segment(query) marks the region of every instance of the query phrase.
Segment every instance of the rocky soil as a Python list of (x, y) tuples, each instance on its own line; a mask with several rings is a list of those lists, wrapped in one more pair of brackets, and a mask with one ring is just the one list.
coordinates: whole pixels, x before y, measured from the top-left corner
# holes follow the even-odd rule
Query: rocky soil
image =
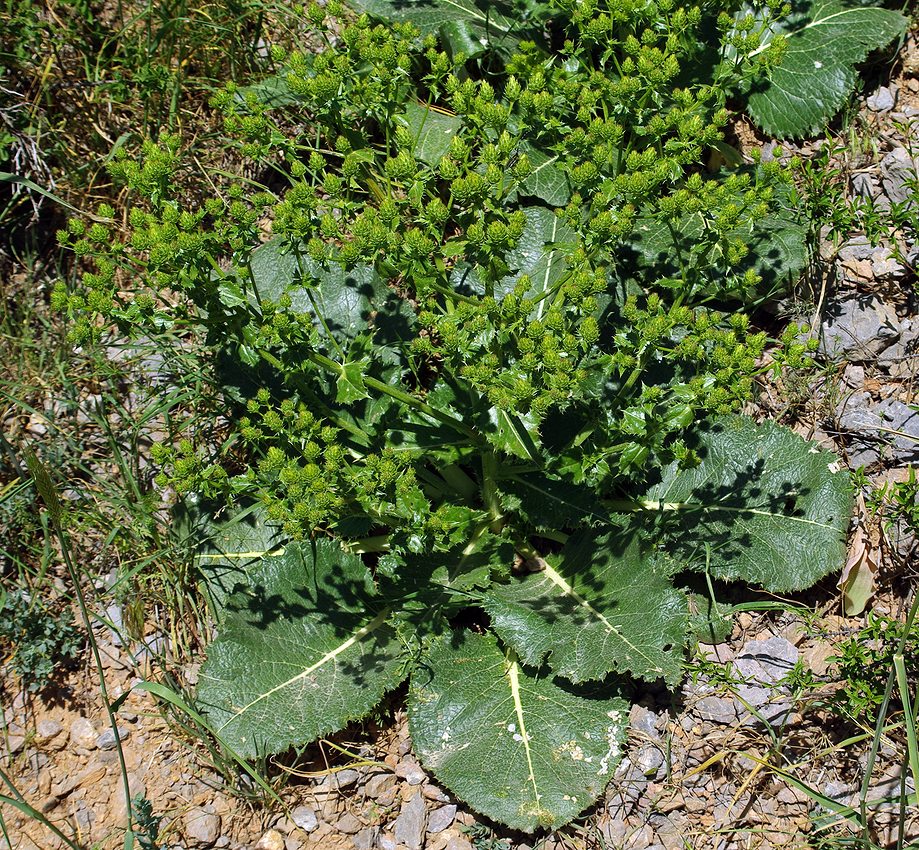
[[(810, 613), (741, 613), (722, 644), (700, 644), (682, 692), (648, 691), (632, 710), (629, 748), (603, 800), (579, 821), (556, 834), (523, 837), (486, 822), (443, 791), (415, 760), (398, 699), (382, 728), (356, 728), (308, 751), (292, 768), (286, 763), (270, 766), (285, 806), (260, 804), (257, 793), (231, 793), (200, 743), (167, 725), (153, 697), (133, 687), (159, 669), (150, 660), (169, 650), (163, 635), (148, 635), (148, 645), (125, 646), (118, 629), (98, 629), (111, 697), (127, 694), (117, 713), (132, 795), (146, 796), (160, 819), (158, 846), (172, 850), (215, 847), (233, 850), (528, 850), (532, 848), (794, 848), (818, 846), (824, 836), (844, 837), (852, 828), (828, 804), (857, 805), (867, 761), (870, 733), (826, 707), (839, 685), (834, 657), (840, 641), (864, 627), (865, 617), (841, 617), (838, 592), (829, 581), (805, 599)], [(859, 232), (823, 240), (816, 297), (807, 308), (819, 314), (821, 371), (805, 385), (766, 386), (760, 413), (779, 417), (819, 443), (838, 451), (849, 469), (863, 467), (874, 484), (905, 479), (908, 466), (919, 461), (919, 416), (915, 391), (919, 360), (919, 304), (915, 292), (919, 246), (915, 230), (905, 226), (873, 244)], [(28, 802), (86, 849), (122, 847), (125, 809), (113, 729), (108, 728), (92, 672), (88, 666), (76, 672), (48, 699), (15, 698), (6, 708), (1, 765)], [(913, 191), (919, 168), (919, 63), (913, 41), (904, 46), (901, 74), (866, 97), (858, 124), (872, 139), (856, 156), (842, 157), (850, 197), (871, 198), (879, 211), (919, 207)], [(915, 579), (915, 538), (901, 526), (871, 532), (872, 557), (880, 566), (875, 612), (902, 615), (905, 579)], [(6, 805), (3, 810), (9, 842), (0, 841), (2, 850), (57, 850), (65, 845), (34, 819)], [(870, 782), (870, 800), (900, 796), (903, 750), (885, 737)], [(874, 808), (871, 838), (882, 847), (896, 845), (899, 809), (891, 803)], [(919, 811), (912, 810), (903, 826), (907, 842), (919, 842)], [(195, 664), (177, 669), (188, 688), (196, 682)], [(118, 627), (122, 611), (108, 604), (99, 611)], [(820, 146), (810, 145), (799, 151), (809, 156)], [(785, 145), (783, 157), (799, 152)]]

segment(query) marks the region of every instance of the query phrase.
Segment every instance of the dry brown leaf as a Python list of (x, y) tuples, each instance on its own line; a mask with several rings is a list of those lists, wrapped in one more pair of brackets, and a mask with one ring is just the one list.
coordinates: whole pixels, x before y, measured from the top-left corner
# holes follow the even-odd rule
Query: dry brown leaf
[(875, 580), (878, 572), (880, 551), (879, 542), (869, 528), (864, 500), (860, 495), (858, 502), (858, 522), (852, 540), (848, 559), (839, 579), (838, 586), (842, 591), (844, 613), (849, 616), (856, 616), (863, 612), (875, 591)]

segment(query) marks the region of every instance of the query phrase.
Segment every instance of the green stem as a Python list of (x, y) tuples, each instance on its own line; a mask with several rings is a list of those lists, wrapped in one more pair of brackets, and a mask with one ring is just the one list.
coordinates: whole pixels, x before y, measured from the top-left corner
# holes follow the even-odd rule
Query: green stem
[(497, 458), (494, 452), (489, 450), (482, 453), (482, 490), (484, 503), (491, 518), (490, 528), (493, 533), (500, 533), (504, 524), (497, 491), (496, 482), (498, 469)]
[[(401, 402), (450, 427), (477, 443), (481, 443), (481, 438), (475, 431), (459, 421), (439, 411), (407, 392), (369, 376), (363, 376), (363, 383), (367, 387)], [(344, 371), (342, 365), (331, 359), (317, 352), (312, 351), (307, 353), (307, 357), (314, 363), (337, 375), (341, 375)]]

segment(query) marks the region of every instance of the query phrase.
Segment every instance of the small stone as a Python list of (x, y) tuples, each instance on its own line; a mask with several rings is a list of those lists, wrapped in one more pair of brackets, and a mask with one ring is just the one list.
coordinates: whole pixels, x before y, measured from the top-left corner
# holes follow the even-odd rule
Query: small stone
[(411, 786), (419, 785), (426, 779), (426, 774), (420, 766), (418, 762), (413, 759), (404, 759), (395, 767), (395, 772), (396, 776), (403, 779)]
[(856, 261), (868, 260), (872, 258), (875, 249), (868, 238), (864, 236), (856, 236), (849, 240), (839, 249), (838, 256), (840, 260), (847, 261), (855, 260)]
[[(105, 750), (111, 750), (115, 749), (117, 743), (114, 729), (108, 728), (103, 731), (96, 739), (95, 744), (98, 749)], [(117, 740), (123, 741), (130, 737), (132, 731), (125, 727), (117, 727)]]
[(600, 833), (608, 847), (624, 847), (629, 830), (628, 826), (624, 820), (617, 818), (606, 818), (600, 825)]
[(394, 837), (390, 834), (385, 833), (378, 836), (377, 841), (377, 847), (381, 850), (396, 850), (398, 845)]
[(87, 718), (79, 717), (71, 723), (70, 730), (70, 738), (73, 745), (78, 748), (89, 750), (96, 748), (97, 733), (91, 722)]
[(885, 86), (881, 86), (877, 91), (866, 99), (866, 104), (871, 111), (880, 112), (888, 111), (893, 109), (896, 101), (894, 92), (889, 88)]
[(733, 723), (737, 719), (737, 715), (733, 700), (712, 695), (704, 697), (693, 705), (693, 713), (701, 719), (712, 723), (727, 724)]
[(296, 827), (308, 833), (312, 832), (317, 829), (319, 822), (315, 811), (310, 807), (303, 805), (295, 807), (292, 811), (290, 819)]
[[(110, 819), (114, 824), (121, 825), (125, 823), (127, 818), (127, 807), (125, 801), (123, 782), (118, 781), (112, 795), (110, 806)], [(136, 773), (129, 771), (127, 775), (130, 795), (133, 798), (139, 796), (146, 797), (146, 787)]]
[(194, 807), (186, 812), (183, 819), (185, 836), (198, 847), (207, 848), (214, 845), (220, 834), (221, 819), (217, 814), (204, 808)]
[(360, 777), (359, 771), (349, 768), (333, 772), (325, 777), (316, 787), (317, 792), (323, 792), (343, 790), (356, 784)]
[(631, 708), (630, 713), (630, 727), (635, 731), (645, 736), (656, 740), (660, 740), (660, 733), (657, 727), (659, 719), (657, 714), (636, 702)]
[(284, 844), (285, 850), (302, 850), (303, 846), (302, 842), (297, 838), (292, 836), (288, 836), (285, 840)]
[(662, 765), (664, 761), (663, 753), (655, 746), (647, 746), (641, 748), (635, 758), (635, 763), (646, 776), (654, 776)]
[(229, 846), (231, 842), (230, 838), (225, 835), (221, 835), (216, 841), (214, 846), (221, 849)]
[(823, 357), (833, 360), (845, 357), (850, 361), (871, 361), (899, 335), (899, 320), (894, 309), (884, 303), (874, 295), (860, 296), (833, 304), (828, 310), (822, 328), (822, 336), (818, 350)]
[(272, 829), (265, 832), (259, 839), (255, 846), (255, 850), (285, 850), (285, 846), (284, 837), (277, 831)]
[(428, 816), (427, 832), (434, 834), (441, 832), (451, 826), (454, 821), (457, 810), (457, 806), (452, 804), (443, 806), (435, 810)]
[(422, 793), (425, 798), (437, 802), (446, 803), (450, 802), (450, 798), (442, 789), (435, 785), (428, 783), (422, 786)]
[(473, 845), (469, 840), (463, 837), (455, 837), (446, 845), (445, 850), (473, 850)]
[(0, 738), (0, 751), (5, 755), (10, 756), (22, 750), (25, 744), (25, 736), (11, 733)]
[(356, 850), (371, 850), (376, 842), (378, 829), (374, 827), (365, 827), (352, 836), (352, 844)]
[(355, 815), (350, 812), (346, 812), (335, 824), (335, 829), (339, 832), (346, 835), (354, 835), (362, 829), (364, 825)]
[(36, 727), (35, 738), (35, 743), (40, 747), (47, 750), (59, 750), (66, 746), (67, 741), (67, 737), (61, 733), (65, 732), (62, 724), (54, 720), (46, 719), (39, 722)]
[(410, 850), (422, 850), (425, 830), (426, 812), (424, 798), (418, 790), (411, 798), (402, 805), (400, 812), (394, 823), (394, 835), (397, 843), (403, 844)]
[(884, 157), (880, 165), (882, 186), (891, 203), (902, 203), (909, 201), (915, 202), (910, 184), (915, 182), (917, 178), (917, 164), (906, 148), (896, 148)]
[(381, 773), (373, 775), (369, 778), (365, 786), (365, 790), (368, 797), (375, 799), (396, 786), (397, 780), (396, 776), (391, 773)]

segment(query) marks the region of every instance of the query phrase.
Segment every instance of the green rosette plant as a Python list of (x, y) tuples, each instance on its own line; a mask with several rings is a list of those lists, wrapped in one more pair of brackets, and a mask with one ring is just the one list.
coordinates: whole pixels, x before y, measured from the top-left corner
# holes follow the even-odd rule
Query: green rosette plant
[[(725, 142), (727, 93), (780, 66), (783, 40), (771, 37), (785, 9), (773, 1), (748, 14), (730, 1), (683, 7), (670, 0), (527, 3), (422, 5), (370, 3), (358, 18), (335, 4), (307, 9), (322, 51), (274, 55), (283, 72), (250, 88), (228, 87), (213, 99), (248, 166), (237, 178), (215, 177), (207, 199), (197, 205), (175, 188), (187, 181), (181, 140), (167, 136), (111, 166), (132, 191), (128, 237), (118, 240), (105, 222), (72, 221), (60, 240), (96, 265), (77, 290), (57, 289), (55, 301), (74, 316), (73, 338), (87, 342), (114, 324), (129, 333), (192, 335), (228, 406), (220, 446), (188, 440), (156, 449), (164, 485), (243, 518), (211, 520), (197, 565), (219, 629), (201, 672), (197, 701), (222, 740), (248, 758), (302, 746), (361, 717), (407, 678), (410, 732), (420, 760), (460, 798), (492, 818), (522, 830), (561, 826), (601, 795), (623, 751), (632, 678), (678, 684), (689, 628), (692, 573), (784, 593), (804, 588), (841, 566), (851, 498), (848, 480), (833, 458), (787, 430), (738, 415), (762, 369), (766, 335), (752, 332), (743, 308), (804, 268), (806, 227), (789, 204), (789, 177), (776, 162), (743, 161)], [(792, 327), (778, 343), (782, 362), (798, 366), (807, 353)]]

